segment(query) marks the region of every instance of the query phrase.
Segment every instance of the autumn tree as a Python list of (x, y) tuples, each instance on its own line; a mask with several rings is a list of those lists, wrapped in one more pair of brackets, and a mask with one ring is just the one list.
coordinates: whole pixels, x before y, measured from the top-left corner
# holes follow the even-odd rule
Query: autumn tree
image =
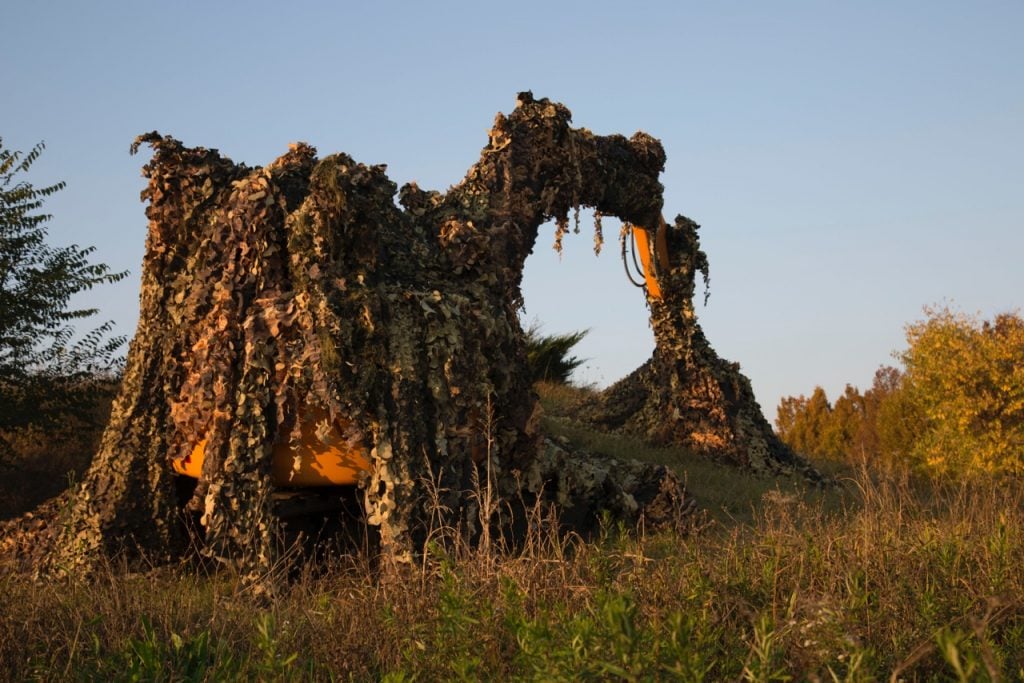
[(871, 389), (863, 394), (849, 385), (833, 406), (819, 386), (810, 397), (783, 397), (775, 424), (782, 439), (795, 450), (815, 457), (857, 459), (867, 458), (877, 462), (911, 464), (937, 473), (1021, 473), (1024, 469), (1024, 321), (1018, 313), (1003, 313), (989, 321), (945, 308), (926, 308), (926, 318), (906, 327), (907, 349), (898, 354), (905, 370), (884, 366), (876, 372)]
[(903, 389), (907, 410), (920, 425), (910, 454), (916, 462), (938, 471), (1017, 473), (1024, 471), (1024, 321), (1018, 313), (1003, 313), (988, 322), (944, 307), (926, 310), (926, 319), (910, 324), (906, 331), (908, 347), (900, 356), (906, 368)]
[(847, 384), (842, 395), (836, 400), (821, 429), (820, 449), (823, 455), (835, 459), (852, 458), (857, 450), (856, 442), (865, 418), (865, 400), (857, 387)]
[(796, 452), (813, 457), (836, 457), (835, 450), (841, 447), (837, 442), (838, 436), (832, 426), (832, 416), (833, 408), (823, 388), (817, 385), (809, 398), (802, 395), (798, 397), (783, 397), (777, 411), (776, 428), (782, 440)]
[(882, 366), (875, 373), (872, 386), (865, 394), (865, 417), (857, 441), (858, 446), (867, 456), (874, 456), (884, 464), (909, 464), (915, 440), (921, 428), (921, 419), (919, 413), (903, 391), (904, 372), (892, 366)]
[(817, 458), (858, 462), (865, 460), (892, 462), (900, 459), (906, 451), (912, 426), (909, 422), (911, 414), (899, 395), (902, 373), (894, 368), (885, 366), (878, 369), (871, 388), (862, 393), (857, 387), (847, 384), (842, 395), (832, 404), (823, 388), (817, 386), (810, 397), (783, 397), (777, 410), (776, 427), (781, 438), (795, 451)]

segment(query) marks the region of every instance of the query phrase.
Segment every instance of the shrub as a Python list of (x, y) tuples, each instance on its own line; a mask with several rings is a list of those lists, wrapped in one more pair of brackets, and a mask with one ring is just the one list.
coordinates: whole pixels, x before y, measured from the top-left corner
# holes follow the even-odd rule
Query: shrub
[(900, 355), (906, 369), (902, 390), (908, 405), (917, 414), (920, 425), (911, 453), (914, 460), (934, 470), (948, 472), (985, 472), (1021, 474), (1024, 470), (1024, 320), (1016, 313), (999, 314), (990, 322), (945, 308), (926, 310), (927, 318), (907, 326), (908, 349)]
[(545, 381), (564, 384), (568, 382), (573, 371), (585, 361), (568, 354), (588, 333), (589, 329), (564, 334), (542, 335), (540, 325), (535, 323), (526, 330), (527, 346), (527, 358), (533, 381)]
[(118, 351), (125, 341), (123, 337), (108, 337), (113, 323), (105, 323), (77, 340), (73, 323), (93, 316), (97, 309), (70, 309), (70, 298), (97, 285), (122, 280), (127, 273), (112, 273), (106, 265), (89, 263), (93, 248), (74, 245), (55, 249), (46, 244), (48, 214), (39, 213), (45, 199), (65, 187), (63, 182), (39, 188), (20, 178), (38, 158), (44, 146), (40, 142), (27, 155), (4, 149), (0, 138), (0, 406), (0, 462), (11, 455), (8, 433), (34, 425), (50, 430), (64, 424), (70, 416), (86, 420), (94, 411), (96, 393), (108, 385), (119, 367)]

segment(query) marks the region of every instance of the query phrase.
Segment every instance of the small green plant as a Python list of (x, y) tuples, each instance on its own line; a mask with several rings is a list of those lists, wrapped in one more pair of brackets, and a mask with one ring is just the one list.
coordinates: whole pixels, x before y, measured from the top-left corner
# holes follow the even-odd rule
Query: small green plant
[(964, 682), (975, 680), (981, 664), (980, 659), (969, 642), (970, 634), (948, 627), (944, 627), (937, 632), (935, 638), (941, 655), (950, 668), (957, 681)]
[(480, 678), (483, 664), (479, 650), (479, 632), (484, 620), (482, 614), (478, 614), (483, 606), (474, 603), (472, 596), (466, 593), (458, 575), (450, 565), (443, 565), (441, 575), (441, 584), (438, 603), (437, 643), (435, 650), (448, 664), (453, 679), (463, 681), (474, 681)]
[(298, 653), (291, 653), (286, 655), (281, 653), (276, 621), (272, 613), (267, 612), (259, 616), (256, 622), (256, 635), (255, 644), (260, 656), (254, 662), (254, 672), (259, 680), (268, 680), (279, 681), (296, 680), (297, 671), (293, 667), (298, 657)]
[[(576, 612), (566, 605), (544, 610), (534, 618), (515, 610), (505, 617), (517, 643), (516, 669), (528, 679), (561, 681), (582, 680), (615, 680), (630, 681), (653, 680), (669, 677), (676, 681), (705, 681), (714, 666), (713, 659), (716, 649), (711, 642), (715, 633), (699, 615), (684, 616), (680, 611), (670, 613), (660, 624), (646, 620), (630, 591), (606, 590), (597, 592), (589, 609)], [(517, 596), (510, 604), (521, 605), (521, 596)]]
[(779, 634), (770, 615), (762, 614), (755, 623), (750, 644), (750, 651), (747, 663), (742, 670), (743, 680), (754, 682), (785, 681), (792, 680), (792, 676), (787, 674), (782, 650), (779, 646)]
[(188, 683), (217, 679), (230, 679), (239, 675), (242, 669), (229, 650), (212, 638), (209, 630), (205, 629), (187, 637), (174, 632), (165, 635), (159, 633), (148, 617), (142, 616), (141, 621), (143, 633), (141, 637), (129, 638), (120, 649), (111, 652), (105, 651), (98, 636), (93, 632), (92, 639), (93, 669), (80, 672), (83, 680), (136, 681), (170, 681)]

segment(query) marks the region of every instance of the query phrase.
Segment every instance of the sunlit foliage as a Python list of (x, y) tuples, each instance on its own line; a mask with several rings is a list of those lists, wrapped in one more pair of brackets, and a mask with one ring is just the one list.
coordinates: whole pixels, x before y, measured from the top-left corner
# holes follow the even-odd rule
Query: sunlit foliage
[(1016, 313), (1003, 313), (988, 321), (943, 307), (925, 309), (926, 318), (906, 326), (907, 349), (897, 355), (905, 370), (883, 367), (876, 374), (871, 389), (864, 393), (849, 385), (833, 406), (822, 387), (817, 387), (810, 397), (786, 397), (781, 400), (775, 425), (782, 439), (799, 452), (820, 458), (892, 464), (908, 463), (936, 473), (1021, 473), (1024, 469), (1024, 320)]
[(1016, 313), (999, 314), (990, 322), (945, 308), (926, 310), (927, 318), (907, 326), (908, 349), (900, 356), (906, 368), (903, 389), (907, 403), (918, 413), (922, 427), (914, 443), (912, 454), (915, 459), (933, 469), (1021, 473), (1024, 469), (1024, 320)]

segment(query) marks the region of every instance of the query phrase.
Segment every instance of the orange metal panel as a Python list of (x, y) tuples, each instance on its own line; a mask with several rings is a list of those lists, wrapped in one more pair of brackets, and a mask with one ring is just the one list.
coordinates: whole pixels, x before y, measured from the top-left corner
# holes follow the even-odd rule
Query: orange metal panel
[[(352, 444), (342, 437), (347, 425), (335, 425), (324, 443), (316, 435), (317, 422), (326, 419), (326, 415), (314, 413), (303, 420), (300, 442), (294, 448), (286, 441), (275, 444), (272, 456), (272, 481), (277, 486), (312, 487), (355, 484), (361, 472), (369, 470), (369, 451), (363, 443)], [(173, 468), (180, 474), (195, 478), (200, 476), (205, 455), (206, 438), (202, 438), (185, 459), (172, 461)]]

